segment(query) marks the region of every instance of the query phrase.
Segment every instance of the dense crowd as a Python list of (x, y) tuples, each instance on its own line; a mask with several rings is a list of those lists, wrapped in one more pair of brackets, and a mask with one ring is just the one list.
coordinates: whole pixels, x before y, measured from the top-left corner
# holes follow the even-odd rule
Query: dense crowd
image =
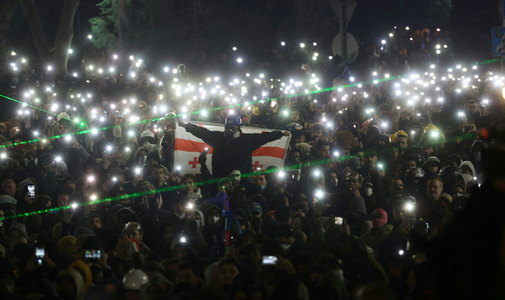
[[(381, 63), (375, 53), (362, 83), (345, 72), (327, 74), (308, 60), (291, 78), (277, 79), (251, 71), (227, 80), (216, 76), (187, 74), (184, 64), (174, 68), (165, 67), (161, 75), (155, 77), (139, 58), (130, 57), (131, 65), (124, 75), (118, 74), (113, 55), (83, 64), (83, 73), (53, 77), (47, 65), (40, 75), (19, 67), (11, 81), (12, 93), (18, 101), (5, 99), (0, 126), (0, 299), (447, 299), (451, 296), (465, 297), (465, 283), (479, 282), (479, 272), (493, 262), (475, 268), (470, 253), (486, 253), (471, 247), (462, 249), (466, 238), (488, 249), (470, 229), (465, 235), (451, 231), (454, 226), (471, 229), (484, 213), (473, 207), (476, 218), (463, 220), (474, 198), (479, 197), (482, 206), (488, 205), (489, 220), (496, 214), (486, 199), (496, 199), (504, 189), (503, 179), (487, 187), (484, 178), (500, 178), (503, 165), (498, 154), (493, 156), (494, 168), (484, 165), (486, 152), (502, 142), (495, 134), (505, 127), (502, 91), (504, 78), (474, 65), (444, 66), (430, 63), (429, 53), (424, 51), (423, 32), (412, 50), (414, 71), (396, 66), (394, 73), (386, 62), (394, 53), (405, 56), (404, 49), (391, 49)], [(182, 174), (175, 158), (175, 129), (179, 125), (214, 147), (212, 170), (206, 168), (207, 152), (200, 153), (200, 174)], [(286, 135), (291, 138), (283, 166), (267, 166), (253, 171), (250, 154), (255, 147)], [(212, 133), (195, 125), (201, 122), (225, 123), (225, 132)], [(275, 129), (257, 136), (241, 133), (241, 125)], [(478, 229), (490, 233), (501, 224), (488, 221)], [(468, 262), (469, 272), (464, 269), (461, 262)], [(346, 69), (336, 62), (335, 70)]]

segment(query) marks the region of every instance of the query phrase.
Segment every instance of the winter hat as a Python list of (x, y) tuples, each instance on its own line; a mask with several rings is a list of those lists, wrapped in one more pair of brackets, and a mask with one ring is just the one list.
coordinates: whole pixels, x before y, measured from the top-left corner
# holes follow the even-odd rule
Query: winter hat
[(146, 131), (143, 131), (141, 135), (141, 139), (145, 137), (149, 137), (154, 138), (154, 134), (153, 132), (149, 130), (144, 130)]
[(351, 170), (356, 171), (361, 167), (361, 163), (359, 158), (355, 156), (351, 156), (346, 162), (346, 167), (349, 167)]
[(57, 244), (58, 244), (58, 250), (60, 254), (66, 256), (70, 256), (77, 252), (76, 241), (76, 237), (72, 236), (61, 237), (60, 239)]
[(476, 174), (475, 168), (472, 162), (470, 161), (464, 161), (460, 164), (459, 168), (461, 169), (465, 166), (469, 168), (472, 172), (472, 174), (469, 174), (473, 177), (477, 175)]
[(360, 212), (364, 214), (366, 214), (366, 207), (365, 202), (363, 198), (359, 196), (356, 196), (350, 201), (349, 206), (349, 210), (354, 211)]
[(69, 268), (77, 270), (81, 275), (84, 274), (84, 281), (85, 287), (87, 290), (90, 286), (92, 282), (92, 274), (91, 270), (87, 264), (81, 261), (74, 261), (69, 267)]
[[(378, 208), (374, 210), (372, 214), (374, 217), (372, 220), (373, 226), (374, 227), (379, 227), (384, 225), (387, 224), (388, 218), (387, 213), (384, 209), (380, 208)], [(382, 217), (381, 219), (375, 218), (376, 215), (382, 215)]]
[(81, 226), (75, 230), (74, 235), (75, 237), (79, 237), (80, 235), (85, 234), (93, 236), (95, 235), (95, 232), (91, 229), (87, 227)]
[(17, 204), (17, 200), (8, 195), (0, 195), (0, 205), (4, 204), (8, 204), (15, 205)]
[(29, 185), (33, 184), (33, 181), (29, 179), (26, 179), (22, 181), (18, 184), (19, 190), (23, 190), (27, 185)]
[(250, 212), (258, 212), (256, 213), (261, 214), (263, 211), (262, 206), (258, 203), (255, 202), (250, 204), (249, 205), (247, 208)]
[(453, 197), (446, 193), (442, 193), (439, 198), (438, 201), (442, 200), (440, 199), (444, 199), (446, 200), (450, 203), (454, 202), (453, 201)]
[(11, 232), (14, 230), (19, 230), (24, 236), (28, 241), (28, 235), (26, 229), (25, 224), (19, 223), (13, 223), (8, 231)]

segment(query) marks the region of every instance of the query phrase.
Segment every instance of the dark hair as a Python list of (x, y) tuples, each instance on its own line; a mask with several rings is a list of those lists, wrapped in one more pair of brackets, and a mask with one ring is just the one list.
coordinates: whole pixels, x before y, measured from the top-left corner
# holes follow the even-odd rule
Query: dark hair
[(189, 262), (184, 262), (178, 266), (177, 270), (182, 270), (191, 269), (192, 272), (195, 277), (201, 277), (200, 274), (200, 269), (196, 264)]
[(315, 124), (312, 126), (312, 130), (313, 132), (317, 130), (326, 131), (326, 128), (321, 124)]
[(196, 176), (192, 174), (184, 174), (181, 178), (180, 182), (184, 182), (185, 180), (189, 178), (189, 179), (193, 180), (194, 183), (196, 180)]
[(427, 181), (427, 184), (432, 181), (435, 180), (439, 181), (440, 182), (442, 187), (443, 187), (443, 181), (440, 177), (436, 176), (432, 177)]
[(344, 125), (348, 124), (347, 123), (347, 117), (343, 114), (337, 114), (336, 116), (335, 114), (334, 120), (336, 121), (337, 119), (341, 119)]
[(314, 146), (316, 149), (320, 149), (324, 146), (330, 146), (330, 142), (325, 139), (320, 139), (316, 140), (316, 142)]

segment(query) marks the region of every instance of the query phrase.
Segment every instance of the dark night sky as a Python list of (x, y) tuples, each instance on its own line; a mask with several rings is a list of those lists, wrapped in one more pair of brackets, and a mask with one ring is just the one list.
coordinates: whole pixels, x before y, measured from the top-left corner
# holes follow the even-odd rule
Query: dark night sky
[[(454, 8), (450, 22), (446, 24), (438, 23), (431, 24), (424, 20), (422, 8), (428, 0), (358, 0), (358, 5), (347, 29), (361, 40), (365, 39), (376, 27), (380, 26), (367, 42), (378, 43), (392, 26), (398, 26), (423, 27), (427, 26), (431, 28), (438, 27), (444, 28), (451, 36), (452, 41), (456, 48), (456, 55), (463, 59), (482, 60), (491, 58), (490, 34), (491, 28), (500, 26), (495, 0), (453, 0)], [(18, 5), (13, 18), (8, 43), (15, 49), (25, 49), (33, 58), (37, 55), (28, 25), (25, 19), (20, 5)], [(50, 45), (56, 32), (62, 0), (36, 1), (41, 20), (46, 31), (46, 36)], [(74, 44), (79, 44), (87, 35), (90, 31), (88, 19), (99, 14), (99, 9), (95, 6), (101, 0), (82, 0), (76, 16)], [(392, 15), (388, 16), (396, 7), (397, 9)]]

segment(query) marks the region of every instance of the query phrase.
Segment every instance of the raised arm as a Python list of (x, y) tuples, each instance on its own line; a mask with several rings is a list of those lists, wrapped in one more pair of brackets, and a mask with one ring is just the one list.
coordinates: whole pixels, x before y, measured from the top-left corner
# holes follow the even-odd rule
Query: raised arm
[(250, 138), (250, 142), (253, 149), (256, 149), (267, 143), (281, 138), (284, 136), (289, 136), (291, 132), (287, 131), (273, 131), (269, 132), (265, 132), (260, 134), (247, 134)]
[(214, 147), (215, 142), (213, 138), (212, 139), (213, 133), (213, 132), (203, 127), (200, 127), (193, 124), (187, 123), (185, 123), (181, 120), (178, 121), (179, 126), (183, 127), (187, 130), (186, 131), (201, 139), (207, 144), (212, 147)]

